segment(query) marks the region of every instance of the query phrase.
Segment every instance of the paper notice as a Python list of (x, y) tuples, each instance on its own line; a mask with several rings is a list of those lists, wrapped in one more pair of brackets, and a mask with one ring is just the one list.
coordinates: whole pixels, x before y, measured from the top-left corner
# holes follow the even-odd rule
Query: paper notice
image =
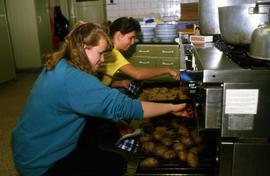
[(225, 114), (257, 114), (258, 101), (259, 91), (258, 89), (228, 89), (226, 90), (225, 109)]

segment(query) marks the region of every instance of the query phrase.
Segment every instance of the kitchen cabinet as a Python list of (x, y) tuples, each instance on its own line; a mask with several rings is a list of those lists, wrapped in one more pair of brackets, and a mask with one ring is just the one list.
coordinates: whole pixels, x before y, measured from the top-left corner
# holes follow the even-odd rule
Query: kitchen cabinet
[(52, 35), (50, 27), (50, 21), (48, 5), (48, 1), (46, 0), (35, 0), (35, 7), (37, 22), (38, 40), (39, 38), (40, 51), (41, 59), (43, 60), (46, 55), (51, 52), (52, 52), (52, 39), (51, 41)]
[[(132, 47), (131, 47), (127, 53), (127, 55), (129, 58), (129, 62), (133, 64), (134, 66), (139, 67), (167, 67), (176, 70), (180, 70), (180, 50), (178, 45), (174, 44), (137, 44)], [(150, 79), (153, 80), (173, 80), (170, 76), (166, 74), (167, 75), (163, 75)]]
[(70, 11), (72, 23), (77, 22), (75, 21), (80, 20), (99, 24), (105, 21), (106, 19), (106, 14), (105, 5), (106, 1), (104, 0), (71, 0), (71, 6)]
[(8, 25), (7, 21), (5, 4), (5, 0), (0, 0), (0, 39), (1, 37), (0, 44), (0, 83), (10, 80), (16, 77), (15, 68), (14, 59), (12, 51), (12, 47), (10, 37)]
[(40, 68), (42, 65), (42, 60), (45, 55), (52, 50), (52, 45), (51, 41), (49, 21), (47, 5), (47, 0), (23, 0), (25, 1), (17, 0), (6, 0), (8, 20), (10, 28), (10, 32), (13, 49), (14, 57), (16, 65), (16, 68), (20, 70), (24, 69), (35, 68)]

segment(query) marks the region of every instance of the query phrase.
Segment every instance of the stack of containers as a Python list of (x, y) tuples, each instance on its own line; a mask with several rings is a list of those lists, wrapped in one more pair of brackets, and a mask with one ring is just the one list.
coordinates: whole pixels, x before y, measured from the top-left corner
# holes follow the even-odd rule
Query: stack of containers
[(153, 42), (154, 36), (155, 38), (155, 33), (154, 31), (155, 27), (153, 26), (141, 26), (141, 39), (143, 43), (149, 43)]
[(177, 35), (176, 24), (170, 24), (164, 23), (160, 23), (159, 25), (158, 23), (155, 29), (155, 35), (158, 40), (162, 43), (170, 43), (174, 42), (175, 38), (179, 37)]

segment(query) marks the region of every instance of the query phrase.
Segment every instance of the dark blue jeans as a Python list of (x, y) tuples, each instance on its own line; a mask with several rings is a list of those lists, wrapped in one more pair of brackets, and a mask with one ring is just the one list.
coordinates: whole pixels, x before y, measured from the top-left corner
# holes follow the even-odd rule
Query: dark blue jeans
[(105, 145), (106, 142), (113, 145), (118, 137), (113, 135), (118, 135), (113, 126), (112, 122), (101, 120), (94, 118), (89, 118), (82, 132), (78, 143), (77, 148), (68, 155), (55, 163), (43, 176), (96, 176), (94, 175), (103, 176), (113, 175), (118, 176), (124, 175), (127, 166), (127, 162), (125, 158), (120, 154), (111, 150), (105, 150), (100, 147), (101, 144)]

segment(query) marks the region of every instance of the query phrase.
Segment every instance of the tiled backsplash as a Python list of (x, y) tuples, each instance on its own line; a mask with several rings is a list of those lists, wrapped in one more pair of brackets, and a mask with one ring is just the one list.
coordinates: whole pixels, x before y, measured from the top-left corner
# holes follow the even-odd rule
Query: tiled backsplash
[(126, 16), (131, 16), (135, 18), (152, 17), (160, 18), (161, 17), (168, 17), (174, 16), (179, 18), (180, 16), (180, 4), (183, 3), (198, 2), (198, 0), (112, 0), (106, 0), (107, 15), (107, 19), (112, 21), (119, 17)]

